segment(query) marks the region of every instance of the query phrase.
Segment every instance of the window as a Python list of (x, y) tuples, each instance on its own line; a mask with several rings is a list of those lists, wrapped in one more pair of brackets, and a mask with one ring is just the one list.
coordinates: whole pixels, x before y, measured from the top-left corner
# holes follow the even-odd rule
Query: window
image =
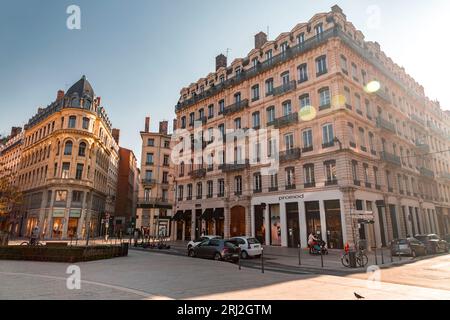
[(272, 50), (268, 50), (265, 54), (266, 58), (266, 60), (270, 60), (269, 61), (271, 60), (273, 56), (273, 52)]
[(334, 137), (333, 128), (332, 124), (327, 124), (322, 127), (322, 141), (324, 146), (332, 146), (334, 143)]
[(218, 124), (218, 129), (221, 135), (221, 138), (224, 138), (225, 136), (225, 126), (224, 124), (220, 124), (219, 126)]
[(307, 64), (302, 64), (297, 68), (298, 72), (298, 78), (300, 83), (304, 82), (308, 80), (308, 77)]
[(297, 44), (300, 45), (304, 44), (305, 40), (305, 35), (306, 34), (302, 33), (298, 35), (297, 38)]
[(163, 166), (169, 166), (169, 155), (164, 155), (163, 160)]
[(316, 75), (317, 77), (327, 73), (327, 66), (326, 57), (325, 55), (316, 59)]
[(261, 172), (260, 174), (259, 172), (254, 174), (254, 192), (261, 192), (262, 190), (262, 181)]
[(79, 146), (79, 149), (78, 156), (83, 157), (85, 157), (86, 149), (86, 143), (82, 142), (81, 142)]
[(234, 97), (234, 102), (237, 104), (241, 102), (241, 93), (239, 92), (235, 94)]
[(365, 133), (363, 128), (359, 128), (359, 139), (360, 147), (362, 151), (366, 152), (367, 150), (366, 146)]
[(336, 184), (337, 180), (336, 173), (336, 161), (334, 160), (330, 160), (332, 161), (328, 161), (324, 162), (325, 172), (326, 180), (327, 178), (326, 184), (328, 185), (332, 184)]
[(170, 141), (169, 140), (165, 140), (164, 143), (164, 148), (170, 148)]
[(292, 150), (294, 147), (294, 137), (293, 133), (289, 133), (284, 136), (285, 144), (285, 150)]
[(366, 115), (369, 120), (373, 119), (372, 118), (372, 112), (370, 102), (369, 100), (365, 100), (366, 111)]
[(187, 196), (187, 200), (192, 200), (193, 191), (193, 187), (192, 184), (188, 184), (187, 187), (188, 192), (186, 193), (188, 193)]
[(374, 137), (373, 133), (369, 132), (369, 146), (371, 150), (372, 153), (375, 153), (375, 146)]
[(349, 142), (350, 147), (355, 148), (356, 148), (356, 145), (354, 131), (354, 125), (352, 123), (348, 122), (347, 126), (348, 130)]
[(184, 115), (181, 119), (181, 128), (184, 129), (186, 128), (186, 118)]
[(225, 186), (224, 179), (219, 179), (218, 182), (218, 195), (219, 197), (223, 197), (224, 196)]
[(369, 187), (370, 183), (370, 179), (369, 168), (368, 164), (364, 164), (363, 166), (364, 170), (364, 176), (366, 187)]
[(219, 103), (219, 114), (222, 114), (224, 112), (225, 106), (225, 102), (224, 100), (220, 100)]
[(67, 200), (67, 191), (65, 190), (57, 190), (55, 193), (55, 202), (60, 203), (66, 202)]
[(72, 202), (79, 203), (83, 202), (82, 201), (82, 198), (84, 193), (81, 191), (73, 191), (72, 194)]
[(277, 190), (278, 188), (278, 174), (276, 173), (274, 173), (270, 175), (270, 186), (271, 190)]
[(192, 126), (194, 125), (195, 118), (195, 114), (192, 112), (191, 114), (190, 112), (189, 119), (189, 125)]
[(252, 64), (253, 68), (257, 67), (258, 63), (258, 58), (253, 58), (252, 60)]
[(83, 120), (82, 124), (82, 128), (86, 130), (89, 130), (90, 124), (90, 119), (86, 117), (84, 117)]
[(379, 188), (379, 182), (378, 173), (378, 169), (377, 167), (373, 167), (374, 181), (376, 188)]
[(213, 118), (214, 116), (214, 105), (209, 105), (208, 108), (208, 118)]
[(184, 186), (180, 185), (179, 187), (178, 185), (178, 200), (181, 201), (183, 200), (183, 196)]
[(154, 157), (153, 153), (147, 153), (146, 156), (146, 165), (153, 165), (154, 163), (154, 159), (153, 155)]
[(300, 108), (305, 108), (303, 107), (311, 106), (310, 99), (310, 98), (309, 94), (303, 94), (303, 95), (299, 97), (300, 103)]
[(343, 73), (348, 75), (348, 71), (347, 60), (345, 56), (341, 55), (340, 58), (341, 68), (343, 72)]
[(315, 186), (315, 181), (314, 164), (305, 164), (303, 168), (304, 178), (305, 188)]
[(78, 180), (82, 180), (83, 171), (84, 165), (82, 164), (77, 164), (76, 171), (75, 179)]
[(352, 176), (355, 184), (359, 185), (360, 183), (358, 175), (358, 162), (354, 160), (352, 162), (351, 160)]
[(242, 195), (242, 177), (240, 176), (236, 176), (234, 180), (235, 182), (235, 195)]
[(323, 109), (331, 106), (331, 101), (330, 92), (328, 87), (326, 87), (321, 89), (320, 89), (318, 93), (319, 93), (319, 100), (320, 106), (319, 104), (319, 109)]
[(208, 198), (212, 198), (213, 196), (213, 181), (207, 181), (207, 196)]
[(355, 108), (357, 113), (361, 115), (362, 115), (361, 104), (361, 99), (359, 94), (355, 94)]
[(64, 155), (72, 155), (72, 149), (73, 145), (72, 141), (67, 141), (65, 144), (64, 151)]
[(153, 177), (153, 173), (152, 170), (146, 170), (145, 178), (147, 181), (151, 181)]
[(286, 175), (286, 188), (295, 188), (295, 169), (292, 167), (290, 167), (285, 169)]
[(259, 112), (254, 112), (252, 115), (252, 122), (253, 128), (257, 128), (260, 127), (260, 112), (258, 111)]
[(202, 183), (200, 182), (198, 183), (197, 184), (197, 189), (196, 192), (197, 190), (196, 195), (197, 193), (197, 199), (202, 199)]
[(313, 147), (313, 140), (312, 133), (312, 129), (306, 129), (302, 132), (303, 146), (305, 150), (304, 151)]
[(266, 92), (266, 96), (272, 95), (273, 94), (274, 86), (274, 82), (272, 78), (267, 80), (266, 79), (265, 86)]
[(64, 164), (63, 162), (62, 168), (62, 172), (61, 177), (64, 179), (68, 179), (70, 176), (70, 163), (65, 162)]
[(352, 109), (352, 105), (351, 94), (350, 89), (348, 87), (344, 87), (344, 93), (346, 108), (350, 109), (350, 110)]
[(234, 125), (236, 130), (241, 129), (241, 118), (236, 118), (234, 121)]
[(149, 146), (153, 147), (154, 145), (154, 139), (148, 139), (147, 142), (147, 146)]
[(266, 111), (267, 115), (267, 122), (269, 123), (275, 121), (275, 107), (273, 106), (269, 106), (271, 107), (268, 107)]
[(290, 76), (288, 71), (285, 72), (281, 74), (281, 78), (283, 86), (287, 86), (289, 84), (290, 80)]
[(76, 126), (76, 116), (71, 116), (69, 117), (68, 128), (75, 128)]
[(291, 101), (289, 100), (287, 101), (285, 101), (282, 106), (283, 108), (283, 116), (286, 116), (291, 114), (292, 112), (292, 108)]
[(286, 52), (288, 48), (288, 44), (287, 42), (283, 42), (280, 47), (282, 53), (285, 53)]
[(358, 200), (360, 199), (356, 200), (355, 205), (357, 211), (361, 211), (364, 210), (363, 207), (363, 200)]
[(256, 101), (259, 100), (259, 85), (254, 85), (251, 90), (252, 92), (252, 101)]
[(355, 81), (359, 81), (358, 77), (358, 73), (356, 64), (352, 63), (352, 76)]
[(318, 24), (314, 29), (315, 29), (315, 34), (317, 37), (321, 37), (323, 33), (323, 26), (322, 24)]

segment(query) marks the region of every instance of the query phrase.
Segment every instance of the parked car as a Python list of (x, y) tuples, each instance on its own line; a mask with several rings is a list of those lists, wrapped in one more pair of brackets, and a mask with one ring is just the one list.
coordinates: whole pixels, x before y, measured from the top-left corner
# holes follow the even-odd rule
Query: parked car
[(196, 246), (202, 242), (206, 240), (215, 239), (221, 239), (221, 237), (220, 236), (212, 235), (204, 235), (206, 236), (201, 236), (201, 237), (194, 240), (189, 241), (188, 245), (187, 246), (188, 251), (192, 248)]
[(414, 257), (427, 255), (427, 246), (417, 239), (412, 237), (409, 238), (392, 240), (391, 245), (391, 254), (394, 256), (402, 256), (400, 255), (410, 256)]
[(447, 253), (449, 250), (449, 245), (447, 241), (440, 239), (439, 235), (433, 234), (430, 234), (426, 235), (416, 235), (415, 238), (422, 242), (422, 243), (426, 245), (428, 253), (436, 254), (437, 253)]
[(234, 237), (229, 240), (231, 241), (240, 247), (241, 251), (241, 257), (242, 259), (246, 259), (250, 257), (256, 257), (261, 256), (262, 252), (262, 246), (260, 242), (255, 238), (242, 236), (243, 237)]
[(450, 244), (450, 234), (446, 234), (443, 238), (443, 240), (448, 241), (446, 242)]
[(218, 261), (220, 260), (231, 261), (236, 262), (239, 258), (240, 252), (240, 248), (232, 242), (228, 240), (218, 239), (208, 239), (193, 247), (189, 251), (189, 256), (192, 257), (206, 258), (213, 259)]

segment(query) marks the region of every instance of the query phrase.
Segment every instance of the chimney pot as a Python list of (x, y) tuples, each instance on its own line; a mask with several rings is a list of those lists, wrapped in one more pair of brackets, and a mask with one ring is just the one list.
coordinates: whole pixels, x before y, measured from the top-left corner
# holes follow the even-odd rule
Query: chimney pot
[(65, 94), (66, 93), (62, 90), (58, 90), (57, 92), (57, 96), (56, 100), (58, 101), (63, 99)]
[(260, 49), (267, 41), (267, 34), (262, 31), (255, 35), (255, 49)]
[(148, 133), (150, 129), (150, 117), (146, 117), (145, 120), (145, 132), (146, 132)]
[(168, 133), (168, 121), (161, 121), (159, 124), (159, 133), (162, 134), (163, 134), (167, 135)]
[(216, 71), (220, 68), (224, 67), (225, 69), (227, 66), (227, 57), (225, 55), (221, 54), (216, 57)]

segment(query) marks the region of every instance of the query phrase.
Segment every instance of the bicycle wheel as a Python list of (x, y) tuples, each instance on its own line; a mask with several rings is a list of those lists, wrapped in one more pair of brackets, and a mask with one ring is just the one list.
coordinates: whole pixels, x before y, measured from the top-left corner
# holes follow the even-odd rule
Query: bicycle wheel
[(364, 254), (362, 254), (357, 256), (357, 264), (361, 267), (365, 267), (368, 263), (368, 257)]
[(349, 256), (347, 253), (343, 255), (342, 254), (341, 261), (344, 267), (349, 267), (350, 265)]
[(30, 244), (27, 242), (23, 242), (22, 241), (21, 246), (27, 246)]

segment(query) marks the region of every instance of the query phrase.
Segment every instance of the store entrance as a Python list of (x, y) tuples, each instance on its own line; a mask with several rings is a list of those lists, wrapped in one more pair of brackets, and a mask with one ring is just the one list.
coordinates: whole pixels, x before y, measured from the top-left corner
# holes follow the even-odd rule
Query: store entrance
[(198, 239), (199, 239), (202, 233), (202, 218), (201, 220), (202, 211), (201, 209), (197, 209), (195, 212), (196, 219), (195, 220), (195, 238)]
[(298, 203), (287, 203), (286, 206), (287, 224), (288, 246), (289, 247), (293, 248), (297, 247), (300, 241), (300, 231), (299, 222)]
[(68, 238), (73, 238), (77, 237), (78, 221), (80, 220), (77, 218), (69, 218), (67, 233)]
[(241, 206), (237, 206), (232, 208), (230, 213), (231, 217), (230, 228), (230, 233), (231, 237), (240, 236), (244, 236), (245, 234), (245, 208)]
[(176, 240), (182, 240), (183, 238), (183, 221), (177, 221), (176, 224), (177, 235), (176, 236)]
[(314, 201), (312, 202), (305, 202), (305, 213), (306, 219), (307, 233), (308, 235), (312, 233), (317, 235), (321, 237), (321, 228), (319, 201)]
[(265, 244), (265, 223), (264, 210), (262, 206), (260, 205), (255, 205), (254, 207), (255, 221), (255, 229), (254, 231), (255, 237), (260, 243)]
[(327, 244), (330, 249), (343, 249), (343, 237), (341, 215), (340, 204), (340, 200), (330, 200), (324, 201), (325, 213), (326, 217), (327, 237)]

